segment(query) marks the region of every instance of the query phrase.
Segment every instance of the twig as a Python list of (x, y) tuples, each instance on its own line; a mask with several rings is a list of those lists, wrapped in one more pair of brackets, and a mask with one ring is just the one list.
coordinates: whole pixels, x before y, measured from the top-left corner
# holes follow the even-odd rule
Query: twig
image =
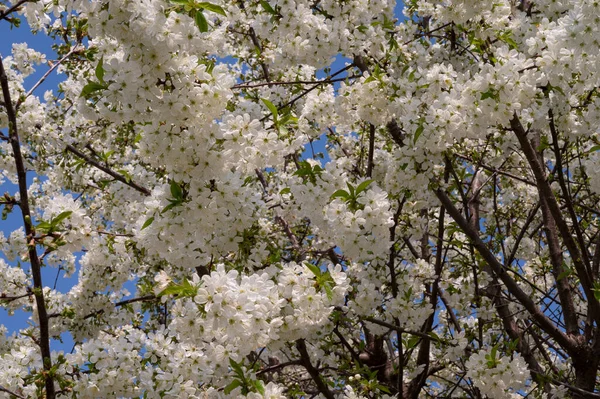
[(84, 160), (89, 164), (94, 166), (104, 172), (108, 174), (117, 180), (138, 191), (146, 196), (150, 196), (151, 192), (147, 189), (137, 184), (126, 178), (122, 175), (114, 171), (91, 158), (73, 146), (69, 144), (66, 147), (66, 149), (80, 158)]
[(35, 84), (27, 93), (18, 100), (15, 106), (15, 110), (18, 110), (19, 108), (30, 95), (45, 81), (52, 72), (68, 58), (77, 51), (79, 50), (79, 46), (74, 46), (67, 54), (55, 63), (52, 66)]
[(2, 12), (0, 12), (0, 20), (5, 19), (10, 14), (15, 11), (24, 4), (33, 0), (21, 0), (19, 1), (8, 9)]

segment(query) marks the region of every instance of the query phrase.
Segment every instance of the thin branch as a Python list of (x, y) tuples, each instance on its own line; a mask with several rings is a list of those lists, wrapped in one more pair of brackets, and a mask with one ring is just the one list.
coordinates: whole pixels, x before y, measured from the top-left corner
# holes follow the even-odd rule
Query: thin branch
[(334, 79), (328, 78), (322, 80), (310, 81), (303, 80), (293, 81), (261, 82), (263, 83), (244, 83), (232, 86), (231, 89), (246, 89), (262, 87), (267, 86), (280, 86), (302, 84), (311, 85), (309, 84), (318, 85), (333, 83), (343, 81), (350, 79), (354, 79), (363, 76), (361, 75), (353, 75)]
[(151, 192), (147, 189), (133, 182), (122, 175), (103, 165), (97, 161), (88, 156), (70, 144), (68, 144), (65, 149), (74, 154), (85, 161), (89, 164), (97, 168), (106, 173), (117, 180), (123, 183), (141, 193), (146, 196), (150, 196)]
[(34, 85), (27, 93), (18, 100), (15, 106), (15, 110), (18, 110), (20, 107), (31, 94), (44, 82), (53, 71), (75, 52), (80, 50), (78, 46), (74, 46), (67, 54), (55, 63), (52, 66)]
[(525, 156), (534, 174), (539, 192), (540, 198), (544, 198), (547, 202), (549, 210), (555, 222), (572, 259), (591, 310), (595, 321), (600, 323), (600, 303), (596, 298), (593, 291), (593, 286), (590, 268), (584, 262), (578, 246), (571, 235), (567, 224), (563, 217), (562, 213), (552, 190), (546, 178), (543, 166), (540, 163), (533, 147), (527, 137), (527, 134), (516, 113), (510, 121), (511, 127), (519, 142)]
[(374, 160), (375, 134), (375, 125), (369, 123), (369, 147), (368, 154), (367, 171), (366, 173), (367, 177), (371, 178), (374, 164)]
[(4, 386), (0, 386), (0, 391), (3, 392), (7, 393), (20, 399), (25, 399), (25, 396), (23, 396), (12, 391), (8, 389), (3, 387)]

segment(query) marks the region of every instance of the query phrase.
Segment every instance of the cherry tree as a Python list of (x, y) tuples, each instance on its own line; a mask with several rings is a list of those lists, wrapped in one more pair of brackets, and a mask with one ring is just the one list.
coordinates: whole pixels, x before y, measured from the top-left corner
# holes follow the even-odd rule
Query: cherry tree
[[(599, 398), (597, 376), (600, 360), (600, 92), (600, 2), (596, 0), (407, 0), (400, 19), (393, 0), (25, 0), (0, 2), (0, 22), (14, 29), (28, 29), (54, 39), (56, 58), (21, 43), (14, 43), (10, 54), (0, 54), (0, 156), (3, 182), (12, 188), (1, 199), (4, 217), (18, 215), (23, 226), (1, 235), (0, 303), (8, 315), (28, 313), (28, 324), (16, 329), (10, 315), (0, 325), (0, 396), (8, 398), (237, 398)], [(56, 91), (40, 92), (39, 84), (56, 71), (62, 79)], [(59, 339), (74, 341), (71, 352), (56, 346)], [(44, 74), (35, 84), (30, 79), (36, 68)], [(71, 276), (75, 285), (56, 284)]]

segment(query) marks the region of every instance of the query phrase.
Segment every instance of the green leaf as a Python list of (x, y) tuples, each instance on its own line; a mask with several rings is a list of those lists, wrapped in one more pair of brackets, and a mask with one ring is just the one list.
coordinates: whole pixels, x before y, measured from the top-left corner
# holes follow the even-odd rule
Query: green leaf
[(481, 94), (481, 100), (484, 100), (490, 98), (496, 100), (498, 100), (498, 94), (494, 89), (490, 88), (485, 92)]
[(188, 281), (185, 278), (181, 284), (171, 282), (165, 289), (158, 294), (158, 296), (173, 295), (179, 297), (194, 297), (197, 293), (197, 288)]
[(288, 187), (286, 187), (281, 190), (280, 190), (279, 194), (282, 195), (291, 193), (291, 189)]
[(38, 223), (38, 225), (36, 225), (36, 230), (43, 231), (41, 232), (46, 232), (50, 230), (52, 226), (51, 225), (50, 223), (46, 222), (43, 221), (43, 222)]
[(588, 152), (590, 153), (595, 152), (599, 150), (600, 150), (600, 145), (596, 145), (592, 147)]
[(57, 227), (61, 222), (69, 217), (73, 212), (74, 211), (64, 211), (52, 219), (51, 224), (52, 227)]
[(360, 32), (364, 34), (365, 33), (368, 31), (368, 27), (364, 25), (360, 25), (355, 28)]
[(277, 13), (272, 7), (266, 0), (260, 0), (260, 3), (264, 10), (268, 13), (273, 15), (277, 15)]
[(174, 208), (175, 207), (181, 203), (177, 202), (171, 202), (171, 203), (163, 208), (160, 213), (163, 214), (169, 210)]
[(265, 389), (261, 380), (255, 380), (252, 382), (257, 392), (264, 396), (265, 392)]
[(316, 277), (320, 277), (322, 274), (322, 273), (319, 267), (310, 263), (306, 262), (305, 263), (305, 264), (311, 271)]
[(349, 183), (347, 181), (346, 185), (347, 183), (348, 190), (351, 198), (355, 198), (355, 190), (353, 186)]
[(187, 5), (191, 2), (188, 0), (170, 0), (171, 3), (181, 5)]
[(233, 390), (242, 385), (242, 382), (238, 379), (236, 379), (234, 380), (224, 388), (224, 393), (226, 394), (230, 394)]
[(209, 11), (222, 15), (222, 16), (226, 16), (226, 12), (224, 10), (221, 6), (212, 3), (206, 2), (201, 2), (196, 4), (198, 6), (208, 11)]
[(413, 143), (416, 143), (419, 138), (423, 132), (424, 131), (424, 127), (423, 123), (421, 123), (416, 130), (415, 133), (413, 140)]
[(363, 182), (358, 185), (355, 190), (356, 195), (357, 195), (366, 190), (368, 187), (374, 180), (370, 179)]
[(330, 200), (332, 200), (336, 198), (341, 198), (345, 200), (351, 199), (350, 198), (350, 194), (346, 191), (341, 189), (339, 190), (338, 190), (331, 195)]
[(235, 362), (235, 361), (230, 358), (229, 361), (230, 366), (237, 376), (241, 378), (244, 378), (244, 375), (243, 370), (240, 363)]
[(142, 230), (143, 230), (148, 227), (153, 223), (154, 219), (154, 217), (151, 217), (145, 221), (141, 229)]
[(406, 345), (407, 349), (411, 349), (416, 346), (420, 339), (421, 338), (416, 336), (412, 336), (407, 340)]
[(271, 102), (268, 100), (263, 98), (262, 101), (267, 107), (271, 112), (273, 116), (274, 121), (277, 122), (278, 116), (278, 110), (276, 106)]
[(83, 88), (81, 94), (82, 97), (87, 98), (93, 93), (100, 90), (104, 90), (108, 88), (107, 84), (98, 83), (98, 82), (89, 81)]
[(199, 29), (199, 31), (203, 33), (208, 32), (209, 25), (205, 17), (202, 12), (203, 11), (196, 11), (195, 14), (195, 22)]
[(104, 83), (104, 77), (105, 71), (103, 67), (103, 57), (102, 57), (97, 65), (95, 69), (95, 75), (98, 79), (100, 82)]
[(183, 200), (183, 191), (182, 189), (177, 182), (173, 181), (171, 181), (170, 186), (170, 191), (173, 198), (180, 201)]

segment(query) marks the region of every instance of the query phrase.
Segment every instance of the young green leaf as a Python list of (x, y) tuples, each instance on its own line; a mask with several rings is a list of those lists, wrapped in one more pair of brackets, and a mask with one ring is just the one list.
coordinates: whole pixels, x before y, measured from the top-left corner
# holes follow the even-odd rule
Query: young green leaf
[(416, 143), (419, 138), (423, 132), (424, 130), (424, 125), (422, 124), (420, 124), (416, 130), (415, 133), (413, 141), (413, 143)]
[(96, 82), (90, 81), (83, 87), (81, 94), (82, 97), (87, 98), (93, 93), (100, 90), (104, 90), (108, 88), (108, 85)]
[(270, 14), (274, 15), (278, 14), (276, 12), (269, 3), (265, 0), (260, 0), (260, 3), (263, 8), (266, 12)]
[(364, 181), (357, 186), (355, 190), (356, 195), (358, 195), (362, 192), (365, 191), (374, 180), (370, 179), (372, 180), (368, 180)]
[(65, 211), (63, 212), (62, 212), (58, 215), (52, 219), (51, 224), (52, 227), (58, 227), (61, 222), (69, 217), (73, 212), (74, 211)]
[(223, 389), (225, 394), (230, 394), (233, 390), (242, 385), (242, 383), (239, 379), (235, 379)]
[(104, 77), (105, 71), (103, 67), (103, 57), (101, 57), (95, 69), (95, 75), (101, 83), (104, 83)]
[(226, 13), (222, 7), (218, 5), (212, 3), (206, 2), (199, 2), (201, 3), (197, 3), (197, 6), (208, 11), (210, 11), (219, 14), (226, 17)]
[(341, 198), (346, 201), (349, 199), (350, 199), (350, 194), (346, 191), (341, 189), (339, 190), (338, 190), (331, 195), (330, 200), (332, 200), (336, 198)]
[(175, 200), (183, 200), (183, 191), (182, 189), (177, 182), (173, 181), (171, 181), (170, 186), (170, 190), (171, 194)]
[(148, 227), (153, 223), (154, 219), (154, 217), (151, 217), (145, 221), (141, 229), (142, 230), (143, 230)]
[(271, 102), (269, 100), (262, 98), (264, 99), (261, 99), (263, 102), (271, 112), (273, 116), (274, 122), (277, 122), (278, 116), (278, 110), (276, 106)]
[(208, 22), (205, 17), (201, 10), (197, 10), (195, 13), (195, 20), (196, 24), (198, 27), (200, 32), (204, 33), (207, 32), (209, 27)]

